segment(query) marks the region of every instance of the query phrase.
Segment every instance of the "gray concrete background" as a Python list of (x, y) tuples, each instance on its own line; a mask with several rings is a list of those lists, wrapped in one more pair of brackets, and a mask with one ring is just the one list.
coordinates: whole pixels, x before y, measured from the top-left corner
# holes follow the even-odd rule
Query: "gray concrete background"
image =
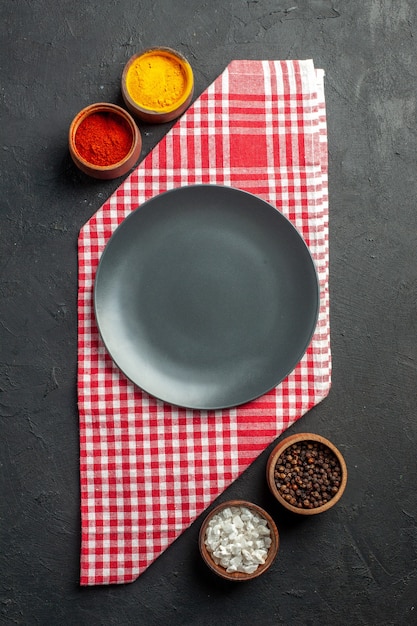
[[(0, 486), (0, 623), (35, 625), (160, 625), (252, 624), (294, 626), (408, 625), (417, 622), (416, 372), (417, 368), (416, 138), (417, 6), (414, 0), (176, 0), (141, 0), (8, 1), (0, 4)], [(155, 44), (172, 46), (186, 54), (196, 75), (196, 98), (234, 58), (310, 58), (325, 71), (329, 146), (331, 329), (333, 360), (333, 386), (329, 396), (289, 431), (315, 431), (333, 440), (343, 451), (351, 474), (346, 493), (337, 507), (325, 515), (302, 521), (286, 517), (267, 493), (264, 477), (268, 449), (223, 496), (248, 498), (269, 509), (281, 530), (281, 554), (268, 574), (248, 584), (232, 586), (213, 578), (201, 561), (196, 548), (200, 519), (132, 585), (84, 589), (78, 587), (80, 533), (78, 467), (78, 418), (76, 401), (77, 271), (76, 241), (79, 229), (121, 182), (89, 180), (75, 169), (68, 154), (67, 131), (73, 116), (88, 103), (102, 100), (121, 103), (120, 78), (124, 64), (134, 52)], [(145, 157), (170, 126), (143, 128)]]

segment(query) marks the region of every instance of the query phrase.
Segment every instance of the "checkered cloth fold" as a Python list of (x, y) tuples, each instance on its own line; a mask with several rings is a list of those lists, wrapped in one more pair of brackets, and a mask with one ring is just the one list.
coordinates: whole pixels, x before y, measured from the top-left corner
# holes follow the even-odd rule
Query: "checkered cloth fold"
[[(137, 578), (249, 465), (281, 433), (328, 394), (331, 383), (328, 276), (327, 142), (324, 94), (324, 72), (309, 61), (233, 61), (184, 114), (164, 138), (85, 225), (79, 235), (78, 350), (78, 394), (80, 425), (80, 460), (82, 533), (80, 585), (97, 585), (131, 582)], [(321, 287), (321, 305), (317, 327), (309, 348), (299, 364), (281, 384), (255, 401), (227, 410), (199, 411), (177, 408), (152, 398), (133, 384), (114, 365), (99, 337), (93, 310), (93, 284), (100, 255), (116, 227), (134, 209), (154, 195), (176, 187), (200, 183), (232, 186), (257, 194), (287, 216), (303, 236), (316, 263)]]

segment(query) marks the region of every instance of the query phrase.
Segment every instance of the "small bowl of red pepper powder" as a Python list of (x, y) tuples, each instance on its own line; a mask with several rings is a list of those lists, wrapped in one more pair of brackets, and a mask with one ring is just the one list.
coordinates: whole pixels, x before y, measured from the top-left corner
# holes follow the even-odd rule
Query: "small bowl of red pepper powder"
[(280, 504), (291, 512), (303, 515), (313, 515), (326, 511), (335, 505), (340, 499), (345, 489), (347, 482), (347, 468), (344, 458), (339, 450), (332, 442), (318, 434), (310, 433), (302, 433), (288, 436), (277, 444), (269, 456), (266, 469), (267, 480), (270, 490)]
[(139, 159), (142, 146), (142, 141), (139, 129), (132, 117), (127, 111), (117, 105), (106, 103), (97, 103), (88, 106), (79, 112), (72, 122), (69, 131), (69, 148), (72, 159), (78, 168), (89, 176), (100, 179), (112, 179), (122, 176), (130, 171)]

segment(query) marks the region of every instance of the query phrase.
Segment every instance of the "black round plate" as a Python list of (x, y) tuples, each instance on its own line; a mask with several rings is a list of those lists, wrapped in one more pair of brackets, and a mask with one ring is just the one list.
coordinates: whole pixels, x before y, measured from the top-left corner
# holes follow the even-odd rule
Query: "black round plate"
[(172, 404), (195, 409), (215, 409), (235, 406), (257, 398), (281, 382), (295, 367), (307, 349), (315, 329), (319, 307), (319, 284), (314, 264), (306, 244), (296, 229), (278, 210), (254, 195), (234, 188), (211, 185), (197, 185), (174, 189), (154, 197), (130, 214), (115, 231), (103, 252), (96, 275), (94, 297), (95, 313), (100, 334), (109, 353), (116, 364), (129, 379), (151, 395)]

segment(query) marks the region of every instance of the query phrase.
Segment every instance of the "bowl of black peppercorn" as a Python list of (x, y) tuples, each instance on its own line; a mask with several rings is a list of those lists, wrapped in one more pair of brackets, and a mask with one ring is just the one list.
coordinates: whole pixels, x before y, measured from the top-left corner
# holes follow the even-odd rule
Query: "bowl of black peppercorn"
[(321, 513), (333, 507), (341, 498), (347, 483), (347, 466), (342, 454), (334, 444), (320, 435), (312, 433), (300, 433), (286, 437), (275, 446), (268, 459), (266, 471), (268, 484), (271, 492), (282, 506), (294, 513), (304, 515), (312, 515)]

